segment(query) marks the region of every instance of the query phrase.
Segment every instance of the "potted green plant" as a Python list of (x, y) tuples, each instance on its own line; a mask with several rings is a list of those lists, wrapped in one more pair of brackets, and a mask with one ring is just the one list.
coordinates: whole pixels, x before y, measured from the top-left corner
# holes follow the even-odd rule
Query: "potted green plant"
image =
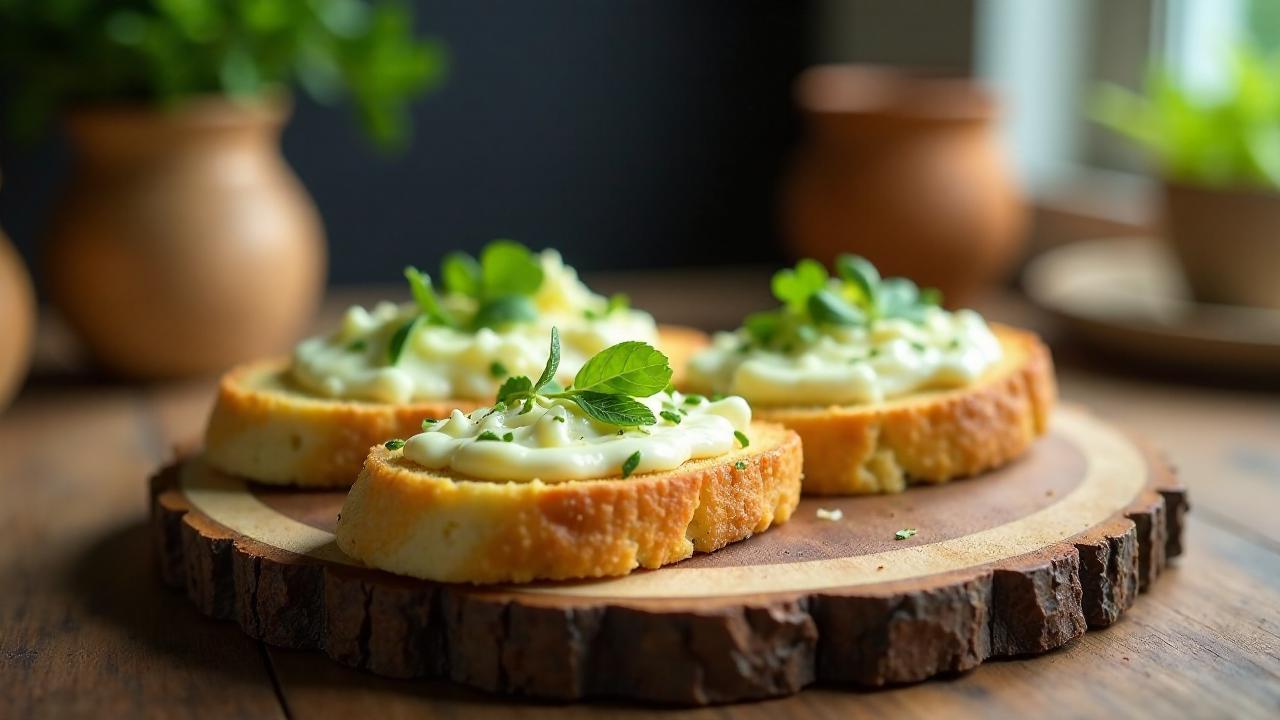
[(1208, 97), (1176, 81), (1168, 72), (1154, 71), (1143, 96), (1110, 84), (1099, 89), (1093, 108), (1094, 119), (1138, 142), (1154, 159), (1162, 177), (1166, 232), (1194, 295), (1199, 301), (1280, 308), (1280, 57), (1268, 57), (1246, 47), (1233, 54), (1229, 87)]
[(56, 212), (45, 252), (51, 297), (101, 363), (122, 374), (151, 378), (211, 372), (243, 358), (281, 350), (305, 328), (322, 293), (326, 262), (323, 232), (317, 210), (280, 152), (279, 135), (291, 109), (289, 89), (296, 86), (320, 101), (350, 100), (372, 140), (393, 149), (407, 140), (406, 104), (441, 80), (445, 59), (441, 45), (416, 37), (410, 11), (398, 2), (353, 0), (0, 0), (0, 68), (9, 120), (21, 132), (39, 131), (55, 119), (65, 119), (75, 157), (73, 178)]

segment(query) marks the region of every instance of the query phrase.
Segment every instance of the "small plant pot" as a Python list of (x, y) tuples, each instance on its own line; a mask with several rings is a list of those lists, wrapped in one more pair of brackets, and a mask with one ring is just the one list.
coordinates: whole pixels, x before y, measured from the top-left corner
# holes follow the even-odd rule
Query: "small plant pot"
[(106, 368), (126, 377), (156, 379), (213, 373), (241, 360), (284, 351), (309, 324), (323, 291), (327, 253), (320, 218), (314, 204), (280, 152), (279, 138), (289, 104), (278, 96), (247, 104), (210, 96), (170, 109), (126, 106), (85, 109), (72, 113), (67, 122), (77, 159), (72, 182), (57, 211), (46, 251), (51, 296), (94, 356)]
[(1195, 300), (1202, 302), (1280, 309), (1280, 192), (1255, 189), (1217, 189), (1167, 182), (1164, 186), (1164, 217), (1167, 234)]

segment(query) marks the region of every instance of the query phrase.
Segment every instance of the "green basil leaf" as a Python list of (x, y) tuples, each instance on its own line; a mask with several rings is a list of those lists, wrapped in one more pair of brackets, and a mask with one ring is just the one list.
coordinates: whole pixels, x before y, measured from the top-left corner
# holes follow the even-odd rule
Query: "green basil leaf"
[(613, 392), (636, 397), (647, 397), (663, 390), (671, 380), (672, 372), (669, 360), (664, 354), (646, 343), (635, 341), (627, 341), (607, 348), (588, 360), (575, 376), (574, 388), (579, 391)]
[(413, 266), (405, 267), (404, 274), (409, 283), (412, 295), (416, 303), (428, 320), (435, 324), (452, 326), (455, 324), (451, 316), (444, 310), (433, 288), (430, 277)]
[(848, 303), (836, 293), (824, 288), (810, 296), (807, 304), (810, 317), (819, 324), (840, 325), (859, 325), (866, 321), (865, 315), (858, 309)]
[(473, 327), (478, 328), (486, 327), (493, 328), (520, 322), (528, 322), (537, 319), (537, 311), (532, 301), (528, 296), (520, 295), (503, 295), (490, 300), (483, 303), (472, 320)]
[(441, 278), (446, 291), (476, 298), (480, 297), (481, 291), (481, 268), (479, 263), (468, 254), (460, 252), (450, 252), (443, 260), (441, 266)]
[(631, 397), (624, 395), (603, 393), (592, 391), (578, 391), (570, 398), (589, 416), (601, 422), (622, 427), (629, 427), (656, 424), (656, 418), (648, 407)]
[(388, 364), (393, 366), (397, 364), (403, 352), (405, 346), (413, 330), (420, 324), (423, 319), (423, 315), (417, 315), (412, 318), (400, 326), (393, 334), (390, 339), (387, 358)]
[(641, 460), (641, 455), (640, 451), (634, 451), (624, 462), (621, 467), (621, 476), (624, 480), (634, 473)]
[(803, 310), (809, 296), (826, 285), (829, 276), (825, 267), (820, 263), (811, 259), (803, 259), (797, 263), (795, 269), (785, 269), (778, 272), (773, 276), (771, 287), (776, 298), (786, 304), (788, 308), (797, 311)]
[(555, 376), (559, 366), (561, 352), (558, 328), (553, 326), (551, 333), (551, 338), (548, 359), (543, 371), (538, 380), (533, 386), (534, 392), (539, 392), (550, 383), (554, 381)]
[(538, 258), (526, 247), (509, 239), (491, 241), (482, 251), (480, 260), (481, 276), (481, 296), (490, 298), (506, 295), (531, 295), (537, 291), (543, 280), (543, 272)]
[(852, 284), (859, 294), (859, 303), (865, 307), (870, 307), (875, 305), (881, 280), (879, 273), (873, 264), (859, 255), (841, 254), (836, 261), (837, 271), (841, 278), (848, 283)]
[(527, 376), (515, 376), (507, 379), (500, 387), (497, 394), (497, 401), (505, 403), (513, 398), (517, 398), (522, 397), (530, 393), (533, 389), (533, 384)]

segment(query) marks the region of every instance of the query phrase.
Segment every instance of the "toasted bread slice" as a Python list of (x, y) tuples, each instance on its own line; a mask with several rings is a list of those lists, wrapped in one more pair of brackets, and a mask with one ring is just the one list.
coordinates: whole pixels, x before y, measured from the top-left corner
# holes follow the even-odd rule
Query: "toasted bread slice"
[(804, 445), (804, 493), (822, 495), (870, 494), (902, 491), (911, 482), (940, 483), (1003, 465), (1024, 452), (1034, 439), (1045, 432), (1057, 393), (1050, 353), (1035, 334), (992, 323), (1004, 351), (1002, 359), (973, 384), (961, 388), (920, 392), (890, 401), (868, 405), (812, 407), (773, 407), (753, 405), (753, 417), (786, 425), (800, 434)]
[(752, 423), (751, 446), (716, 458), (686, 462), (677, 469), (632, 476), (561, 482), (490, 482), (422, 468), (396, 452), (374, 445), (341, 513), (336, 538), (341, 550), (373, 567), (413, 577), (450, 582), (490, 583), (625, 575), (637, 567), (655, 568), (687, 558), (695, 550), (708, 553), (788, 520), (799, 500), (802, 458), (800, 437), (778, 424)]
[[(492, 403), (492, 398), (480, 400), (458, 399), (402, 404), (342, 400), (316, 397), (295, 386), (288, 375), (288, 360), (274, 359), (244, 364), (223, 375), (205, 436), (206, 454), (210, 464), (219, 470), (259, 482), (314, 487), (346, 487), (355, 481), (370, 446), (392, 438), (405, 437), (420, 432), (422, 419), (446, 417), (454, 408), (467, 412)], [(671, 358), (673, 367), (683, 368), (689, 356), (707, 344), (707, 336), (696, 329), (674, 326), (660, 326), (658, 347)]]

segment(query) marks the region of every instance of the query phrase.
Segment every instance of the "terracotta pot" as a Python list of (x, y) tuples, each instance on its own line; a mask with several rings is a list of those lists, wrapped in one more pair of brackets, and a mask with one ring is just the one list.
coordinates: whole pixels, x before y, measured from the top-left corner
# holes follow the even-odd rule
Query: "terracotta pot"
[(29, 276), (18, 254), (2, 231), (0, 231), (0, 411), (7, 406), (25, 377), (31, 354), (35, 324), (35, 301)]
[(798, 149), (783, 192), (782, 229), (793, 253), (830, 263), (842, 251), (862, 254), (877, 264), (884, 275), (903, 275), (943, 291), (949, 304), (964, 303), (978, 290), (1003, 280), (1020, 253), (1026, 215), (1007, 169), (994, 133), (995, 103), (983, 89), (968, 80), (926, 76), (864, 66), (819, 66), (805, 71), (796, 81), (796, 99), (808, 122), (807, 141)]
[(163, 378), (214, 372), (242, 359), (284, 351), (303, 330), (315, 311), (323, 289), (326, 256), (322, 225), (314, 204), (281, 155), (278, 138), (289, 108), (279, 97), (248, 105), (207, 97), (170, 110), (135, 107), (103, 107), (74, 112), (68, 123), (77, 161), (73, 181), (57, 212), (48, 247), (48, 272), (53, 299), (100, 362), (117, 373), (140, 378)]
[(1193, 294), (1197, 300), (1204, 302), (1280, 308), (1280, 193), (1261, 189), (1217, 189), (1166, 183), (1164, 189), (1166, 231)]

